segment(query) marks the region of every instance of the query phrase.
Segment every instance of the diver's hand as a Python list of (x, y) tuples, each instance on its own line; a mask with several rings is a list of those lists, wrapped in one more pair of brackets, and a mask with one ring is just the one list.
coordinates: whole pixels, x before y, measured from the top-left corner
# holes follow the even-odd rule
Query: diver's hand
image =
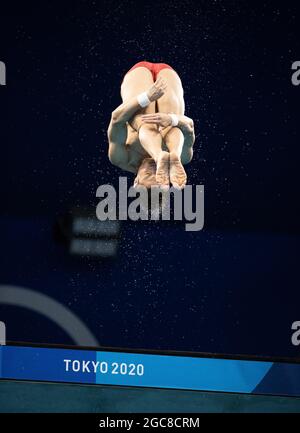
[(167, 84), (165, 80), (161, 77), (159, 77), (155, 83), (151, 86), (147, 93), (147, 95), (150, 101), (152, 102), (157, 100), (162, 96), (163, 96), (166, 90), (167, 86)]
[(165, 128), (172, 125), (172, 119), (170, 115), (165, 113), (154, 113), (152, 114), (146, 114), (141, 116), (142, 121), (143, 123), (154, 124), (161, 126), (163, 128)]

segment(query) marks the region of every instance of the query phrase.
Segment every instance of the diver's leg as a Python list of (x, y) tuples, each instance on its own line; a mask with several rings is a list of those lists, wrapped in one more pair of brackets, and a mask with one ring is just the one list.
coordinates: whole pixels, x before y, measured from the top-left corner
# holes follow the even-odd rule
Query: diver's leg
[(163, 96), (158, 100), (157, 99), (158, 112), (162, 112), (167, 113), (169, 112), (180, 115), (184, 115), (185, 109), (184, 94), (181, 81), (178, 75), (174, 70), (170, 69), (161, 69), (156, 77), (163, 77), (167, 84), (166, 90)]
[[(145, 67), (137, 67), (126, 74), (121, 85), (121, 95), (123, 102), (125, 102), (144, 92), (148, 91), (148, 90), (154, 83), (152, 74), (150, 70)], [(141, 116), (144, 114), (148, 114), (155, 113), (156, 109), (156, 105), (154, 101), (146, 107), (139, 110), (134, 117), (130, 120), (130, 124), (134, 130), (138, 131), (141, 124)]]
[[(142, 109), (138, 112), (130, 122), (130, 125), (137, 131), (138, 131), (140, 144), (146, 153), (154, 159), (157, 165), (157, 183), (164, 185), (169, 185), (169, 157), (168, 153), (162, 151), (162, 137), (156, 126), (142, 124), (141, 116), (144, 114), (154, 113), (156, 108), (155, 101), (148, 106)], [(123, 101), (124, 101), (148, 90), (153, 83), (153, 77), (151, 72), (145, 67), (138, 67), (125, 75), (121, 88), (121, 94)]]
[(180, 158), (183, 165), (187, 164), (192, 161), (193, 155), (193, 145), (184, 141), (184, 136), (181, 130), (177, 127), (169, 127), (164, 129), (161, 133), (170, 153), (172, 153), (176, 158)]
[(181, 158), (184, 146), (184, 136), (181, 130), (177, 127), (167, 127), (169, 128), (165, 128), (165, 130), (161, 131), (164, 141), (170, 153), (177, 157), (179, 159)]
[(170, 181), (175, 188), (181, 189), (185, 187), (187, 180), (187, 176), (184, 168), (182, 162), (183, 151), (184, 145), (183, 146), (184, 139), (182, 131), (176, 127), (172, 127), (165, 136), (164, 139), (165, 143), (169, 150), (170, 165), (169, 172), (170, 177)]
[(157, 125), (143, 124), (139, 130), (139, 139), (141, 144), (148, 154), (153, 158), (156, 163), (157, 168), (156, 175), (156, 182), (161, 185), (165, 186), (169, 186), (170, 181), (169, 178), (169, 153), (162, 150), (162, 136), (158, 130)]
[[(182, 131), (178, 128), (172, 127), (163, 133), (165, 143), (170, 153), (170, 180), (174, 187), (181, 188), (185, 186), (187, 179), (186, 173), (182, 164), (182, 156), (184, 145), (184, 139)], [(184, 115), (185, 105), (184, 103), (183, 92), (181, 81), (178, 75), (174, 70), (168, 69), (162, 69), (157, 76), (161, 76), (167, 81), (167, 88), (165, 93), (157, 102), (158, 112), (169, 113)]]

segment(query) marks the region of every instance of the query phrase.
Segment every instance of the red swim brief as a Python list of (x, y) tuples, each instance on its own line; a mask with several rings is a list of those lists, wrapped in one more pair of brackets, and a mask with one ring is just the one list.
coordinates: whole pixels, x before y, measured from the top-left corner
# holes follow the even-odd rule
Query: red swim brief
[(173, 70), (173, 68), (167, 64), (163, 63), (153, 63), (145, 61), (142, 61), (137, 63), (127, 72), (129, 72), (139, 67), (144, 67), (148, 69), (152, 74), (154, 82), (155, 81), (156, 81), (158, 73), (162, 70), (165, 69), (169, 69)]

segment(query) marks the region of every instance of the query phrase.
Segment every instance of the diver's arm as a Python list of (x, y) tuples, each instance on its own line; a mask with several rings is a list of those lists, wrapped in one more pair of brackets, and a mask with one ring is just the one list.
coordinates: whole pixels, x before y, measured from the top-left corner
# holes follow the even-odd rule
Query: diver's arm
[(111, 163), (124, 170), (131, 172), (135, 174), (137, 170), (129, 164), (128, 159), (129, 154), (126, 148), (127, 131), (127, 127), (126, 123), (122, 122), (118, 122), (114, 120), (113, 115), (108, 129), (108, 137), (109, 145), (108, 156)]
[(115, 123), (113, 124), (122, 124), (120, 123), (126, 124), (134, 115), (137, 111), (141, 109), (141, 107), (139, 104), (137, 97), (135, 97), (117, 107), (112, 113), (111, 121)]
[[(181, 130), (184, 136), (185, 146), (192, 147), (195, 141), (194, 123), (192, 119), (186, 116), (182, 115), (176, 115), (178, 122), (176, 126)], [(172, 126), (172, 115), (165, 113), (155, 113), (151, 114), (146, 114), (142, 116), (142, 121), (145, 123), (156, 124), (162, 127), (162, 128), (166, 128)]]
[[(108, 130), (109, 151), (108, 154), (111, 163), (125, 170), (133, 173), (137, 172), (136, 168), (130, 165), (128, 161), (128, 152), (126, 148), (127, 132), (127, 126), (126, 124), (141, 107), (137, 96), (124, 103), (123, 103), (112, 112), (111, 119)], [(153, 102), (160, 98), (164, 93), (166, 89), (166, 81), (160, 77), (150, 88), (146, 94), (150, 102)]]
[(176, 115), (178, 119), (178, 125), (177, 125), (182, 131), (191, 132), (194, 130), (194, 123), (192, 119), (184, 115)]
[(184, 136), (184, 145), (190, 147), (192, 147), (195, 141), (195, 138), (194, 123), (192, 119), (186, 116), (182, 115), (176, 115), (178, 119), (178, 123), (177, 127), (181, 130)]
[[(133, 116), (136, 112), (142, 108), (138, 100), (138, 96), (132, 98), (128, 101), (123, 103), (112, 112), (112, 120), (117, 123), (125, 123), (129, 121)], [(165, 92), (167, 86), (165, 80), (159, 77), (157, 81), (151, 86), (145, 94), (149, 101), (147, 102), (149, 103), (153, 102), (159, 99)]]

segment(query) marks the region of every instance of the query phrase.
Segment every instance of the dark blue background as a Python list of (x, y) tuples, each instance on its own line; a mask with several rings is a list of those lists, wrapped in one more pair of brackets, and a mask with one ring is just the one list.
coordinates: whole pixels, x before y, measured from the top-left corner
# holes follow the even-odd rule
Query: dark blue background
[[(1, 6), (0, 21), (0, 59), (7, 64), (7, 87), (0, 87), (1, 195), (1, 283), (22, 285), (47, 293), (67, 305), (85, 321), (103, 345), (290, 356), (296, 356), (299, 350), (291, 345), (291, 324), (300, 317), (298, 281), (299, 113), (299, 89), (291, 84), (291, 64), (300, 58), (300, 9), (296, 2), (263, 1), (254, 5), (244, 1), (88, 1), (24, 3)], [(186, 233), (181, 225), (124, 223), (118, 259), (112, 264), (73, 261), (52, 239), (52, 227), (56, 217), (72, 206), (96, 206), (95, 192), (98, 185), (110, 182), (116, 183), (121, 172), (108, 162), (106, 131), (111, 112), (120, 102), (119, 90), (124, 73), (135, 63), (143, 59), (171, 64), (178, 72), (184, 84), (187, 115), (194, 118), (197, 136), (194, 159), (187, 169), (191, 184), (205, 184), (205, 231), (197, 233)], [(66, 336), (43, 318), (12, 307), (1, 307), (0, 318), (8, 323), (8, 338), (15, 340), (70, 343)]]

